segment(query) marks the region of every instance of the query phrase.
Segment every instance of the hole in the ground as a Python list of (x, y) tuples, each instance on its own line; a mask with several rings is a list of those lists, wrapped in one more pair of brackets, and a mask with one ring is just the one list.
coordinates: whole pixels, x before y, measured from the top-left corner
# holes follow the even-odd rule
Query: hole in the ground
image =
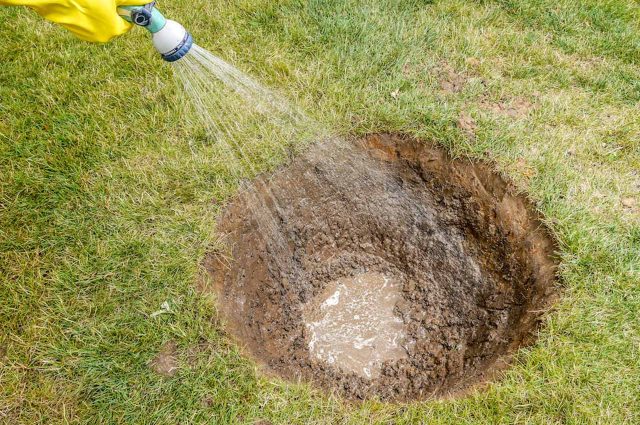
[(457, 394), (496, 375), (517, 348), (532, 341), (543, 312), (548, 309), (555, 294), (553, 250), (555, 246), (530, 203), (486, 165), (451, 159), (438, 147), (398, 135), (373, 135), (352, 143), (337, 140), (321, 143), (269, 178), (258, 179), (229, 205), (219, 223), (219, 230), (226, 236), (229, 251), (209, 253), (206, 264), (218, 296), (219, 306), (231, 331), (259, 363), (285, 379), (304, 380), (354, 399), (378, 397), (384, 400), (408, 400)]

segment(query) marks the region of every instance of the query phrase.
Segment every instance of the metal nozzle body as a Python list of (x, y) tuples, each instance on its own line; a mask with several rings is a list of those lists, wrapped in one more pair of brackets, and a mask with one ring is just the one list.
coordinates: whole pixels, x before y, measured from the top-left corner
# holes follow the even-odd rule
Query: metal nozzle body
[(118, 8), (118, 13), (123, 19), (145, 28), (152, 34), (153, 45), (165, 61), (171, 62), (179, 60), (189, 52), (193, 44), (193, 39), (190, 33), (179, 23), (165, 18), (155, 7), (155, 2), (142, 6), (122, 6)]

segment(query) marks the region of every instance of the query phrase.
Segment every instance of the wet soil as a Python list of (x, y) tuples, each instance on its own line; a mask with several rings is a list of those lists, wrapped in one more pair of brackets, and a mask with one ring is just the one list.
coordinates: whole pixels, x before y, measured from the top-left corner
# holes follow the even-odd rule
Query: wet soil
[(321, 142), (274, 175), (255, 180), (230, 203), (219, 221), (219, 230), (225, 237), (228, 250), (211, 252), (204, 261), (229, 330), (265, 370), (290, 380), (303, 380), (351, 399), (377, 398), (402, 401), (460, 394), (475, 384), (486, 382), (504, 368), (517, 348), (532, 342), (543, 314), (555, 299), (553, 243), (531, 204), (485, 164), (452, 159), (434, 145), (398, 135), (379, 134), (352, 141), (338, 139)]

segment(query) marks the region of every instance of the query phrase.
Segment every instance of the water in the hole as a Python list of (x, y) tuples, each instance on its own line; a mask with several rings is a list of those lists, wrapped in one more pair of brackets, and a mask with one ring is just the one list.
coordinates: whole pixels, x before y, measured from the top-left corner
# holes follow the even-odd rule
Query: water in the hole
[(316, 303), (312, 303), (305, 315), (305, 322), (309, 338), (308, 347), (313, 356), (332, 365), (367, 378), (376, 378), (384, 361), (398, 360), (406, 356), (407, 352), (403, 346), (405, 336), (403, 320), (394, 312), (397, 303), (402, 297), (402, 285), (396, 278), (375, 272), (366, 272), (350, 277), (345, 277), (329, 283)]

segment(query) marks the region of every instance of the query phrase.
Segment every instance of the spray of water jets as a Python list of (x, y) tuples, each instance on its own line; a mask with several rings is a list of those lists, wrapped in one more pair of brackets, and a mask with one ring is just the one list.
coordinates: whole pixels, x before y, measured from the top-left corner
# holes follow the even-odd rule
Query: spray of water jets
[(253, 212), (267, 243), (280, 252), (288, 248), (286, 237), (278, 231), (279, 211), (286, 207), (272, 194), (266, 198), (257, 195), (256, 187), (245, 182), (255, 177), (269, 165), (277, 165), (284, 158), (289, 158), (309, 146), (312, 142), (318, 144), (315, 149), (322, 155), (329, 155), (339, 161), (339, 150), (346, 148), (346, 143), (336, 143), (325, 128), (279, 94), (259, 83), (243, 72), (200, 46), (194, 45), (189, 54), (179, 61), (174, 62), (176, 78), (184, 90), (206, 131), (207, 137), (218, 146), (230, 173), (240, 184), (240, 190), (254, 199), (260, 210)]

